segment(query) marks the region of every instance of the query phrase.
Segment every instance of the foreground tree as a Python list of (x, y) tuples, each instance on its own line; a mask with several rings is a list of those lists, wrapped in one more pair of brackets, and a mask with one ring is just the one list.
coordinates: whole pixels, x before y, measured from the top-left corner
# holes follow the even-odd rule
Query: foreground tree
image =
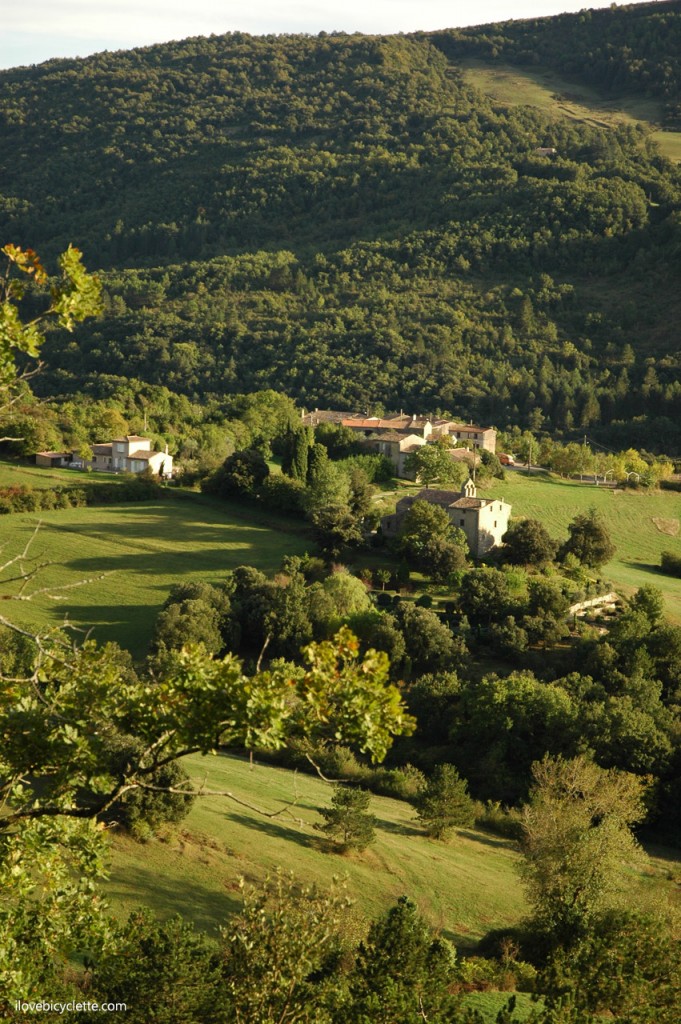
[[(73, 653), (64, 644), (41, 659), (34, 678), (4, 686), (0, 699), (0, 794), (4, 800), (0, 817), (0, 831), (9, 836), (20, 821), (56, 817), (91, 819), (110, 809), (131, 789), (145, 789), (153, 772), (189, 753), (206, 753), (222, 747), (279, 750), (295, 737), (349, 743), (379, 761), (385, 756), (394, 735), (411, 731), (413, 724), (395, 687), (387, 684), (389, 666), (386, 654), (370, 651), (360, 659), (357, 639), (345, 628), (333, 640), (311, 645), (304, 650), (305, 669), (279, 662), (276, 670), (245, 676), (240, 661), (232, 655), (217, 660), (197, 646), (167, 653), (163, 678), (144, 680), (131, 679), (127, 664), (90, 641)], [(109, 739), (122, 731), (136, 737), (144, 747), (115, 777), (107, 774)]]
[[(96, 959), (89, 977), (88, 999), (102, 1003), (121, 1003), (126, 1005), (125, 1019), (131, 1024), (177, 1024), (181, 1021), (200, 1021), (204, 1024), (226, 1024), (224, 987), (220, 959), (213, 943), (178, 917), (161, 923), (147, 909), (132, 912), (126, 924), (112, 928), (111, 942), (105, 952)], [(78, 1022), (93, 1022), (102, 1019), (101, 1011), (79, 1013)]]
[(591, 924), (601, 913), (618, 904), (624, 891), (623, 864), (641, 859), (642, 855), (630, 828), (645, 817), (642, 781), (630, 774), (614, 770), (605, 770), (581, 756), (571, 760), (547, 757), (533, 766), (534, 785), (522, 818), (524, 863), (522, 871), (536, 924), (554, 944), (569, 945), (588, 933)]
[(268, 880), (262, 889), (245, 891), (243, 912), (223, 931), (222, 969), (223, 981), (222, 991), (226, 998), (225, 1024), (331, 1024), (331, 1012), (338, 1000), (338, 970), (341, 948), (342, 923), (347, 914), (349, 902), (342, 891), (335, 888), (324, 894), (313, 887), (297, 885), (292, 878), (279, 874), (275, 878)]
[(681, 1017), (681, 948), (675, 934), (674, 920), (663, 912), (644, 913), (634, 910), (608, 911), (595, 918), (587, 934), (577, 943), (554, 951), (538, 982), (551, 1016), (567, 1004), (571, 1006), (575, 1015), (581, 1014), (589, 1023), (608, 1019), (634, 1024), (676, 1024)]
[[(44, 336), (44, 327), (52, 321), (70, 332), (77, 323), (101, 311), (101, 286), (97, 277), (86, 273), (79, 250), (70, 246), (58, 259), (60, 277), (51, 279), (34, 250), (7, 244), (1, 250), (7, 261), (6, 273), (0, 279), (0, 395), (14, 385), (17, 379), (16, 352), (37, 359)], [(22, 322), (18, 307), (26, 292), (26, 283), (30, 279), (39, 287), (49, 291), (49, 301), (44, 310), (28, 322)]]
[[(76, 651), (67, 641), (53, 643), (40, 657), (31, 678), (4, 681), (0, 699), (0, 987), (17, 998), (50, 983), (57, 966), (76, 952), (105, 946), (107, 926), (93, 882), (101, 866), (102, 834), (96, 822), (114, 816), (130, 793), (157, 793), (159, 773), (189, 752), (209, 752), (220, 748), (281, 749), (294, 739), (331, 740), (356, 747), (378, 761), (383, 758), (395, 735), (413, 729), (397, 689), (387, 684), (389, 667), (386, 655), (370, 651), (360, 659), (357, 640), (345, 629), (333, 640), (307, 647), (304, 668), (282, 663), (275, 670), (247, 676), (233, 654), (216, 660), (199, 647), (167, 652), (161, 677), (137, 680), (123, 660), (89, 642)], [(121, 735), (135, 738), (124, 763), (112, 764), (111, 747)], [(165, 789), (181, 796), (203, 789), (186, 782)]]
[(366, 940), (360, 944), (357, 960), (349, 981), (350, 999), (337, 1020), (354, 1024), (408, 1024), (422, 1020), (438, 1024), (453, 1024), (457, 1019), (457, 1000), (448, 992), (455, 979), (455, 953), (446, 941), (434, 938), (429, 928), (417, 912), (415, 905), (403, 896), (384, 918), (372, 925)]

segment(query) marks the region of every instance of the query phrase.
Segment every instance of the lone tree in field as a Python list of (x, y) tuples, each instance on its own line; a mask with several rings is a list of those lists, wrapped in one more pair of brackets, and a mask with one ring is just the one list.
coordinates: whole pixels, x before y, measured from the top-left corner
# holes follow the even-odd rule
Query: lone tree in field
[(392, 577), (392, 574), (390, 570), (385, 568), (379, 568), (375, 570), (374, 575), (375, 580), (381, 585), (381, 590), (384, 591), (386, 586), (390, 581)]
[(473, 802), (468, 794), (466, 781), (459, 776), (454, 766), (446, 763), (436, 766), (431, 778), (422, 789), (414, 802), (418, 818), (430, 837), (445, 840), (454, 828), (471, 826), (475, 819)]
[(316, 824), (315, 827), (337, 842), (342, 851), (353, 850), (362, 851), (375, 840), (375, 832), (376, 816), (367, 813), (371, 794), (363, 790), (351, 788), (339, 784), (334, 787), (331, 808), (319, 808), (319, 813), (325, 820), (325, 824)]
[(561, 558), (568, 554), (574, 555), (580, 563), (590, 568), (597, 568), (609, 561), (614, 556), (616, 548), (612, 541), (602, 516), (593, 506), (585, 513), (577, 515), (568, 526), (569, 538), (563, 545), (560, 551)]

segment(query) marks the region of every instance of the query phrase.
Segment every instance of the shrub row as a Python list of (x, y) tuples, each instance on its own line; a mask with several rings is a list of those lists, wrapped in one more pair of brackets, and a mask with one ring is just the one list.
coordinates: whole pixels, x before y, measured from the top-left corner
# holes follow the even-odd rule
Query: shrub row
[(410, 764), (397, 768), (374, 767), (360, 762), (349, 748), (342, 746), (320, 746), (311, 751), (305, 743), (268, 758), (267, 755), (258, 754), (264, 760), (272, 760), (276, 763), (287, 765), (310, 773), (315, 770), (307, 756), (308, 753), (314, 764), (326, 778), (360, 785), (375, 794), (408, 801), (413, 801), (426, 780), (424, 774), (417, 768)]
[(164, 491), (154, 480), (134, 478), (129, 481), (113, 484), (107, 484), (76, 488), (64, 487), (35, 489), (25, 485), (0, 488), (0, 515), (5, 514), (62, 509), (148, 500), (162, 495)]

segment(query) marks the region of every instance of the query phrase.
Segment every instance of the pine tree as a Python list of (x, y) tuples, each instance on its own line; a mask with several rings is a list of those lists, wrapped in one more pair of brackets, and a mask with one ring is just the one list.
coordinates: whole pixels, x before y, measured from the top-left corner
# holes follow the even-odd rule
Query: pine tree
[(360, 944), (355, 967), (349, 979), (350, 1003), (343, 1008), (343, 1024), (404, 1024), (424, 1020), (445, 1024), (452, 1024), (461, 1019), (458, 1012), (458, 1000), (448, 991), (455, 978), (455, 954), (447, 942), (434, 937), (424, 920), (418, 914), (416, 908), (406, 897), (401, 897), (387, 915), (373, 924), (365, 941)]
[(453, 828), (471, 826), (474, 821), (474, 808), (472, 800), (468, 794), (466, 781), (460, 778), (454, 766), (447, 764), (437, 765), (431, 778), (421, 791), (414, 803), (419, 821), (431, 837), (444, 840)]
[(337, 842), (343, 851), (354, 850), (362, 851), (375, 840), (375, 831), (376, 817), (367, 812), (371, 795), (366, 791), (337, 784), (334, 788), (331, 808), (319, 808), (319, 812), (325, 820), (325, 824), (316, 824), (315, 827)]

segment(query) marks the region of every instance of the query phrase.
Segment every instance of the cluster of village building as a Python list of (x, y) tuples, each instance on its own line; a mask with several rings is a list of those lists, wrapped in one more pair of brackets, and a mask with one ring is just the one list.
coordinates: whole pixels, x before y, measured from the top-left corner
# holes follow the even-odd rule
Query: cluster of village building
[[(445, 436), (455, 443), (448, 451), (452, 459), (475, 465), (475, 450), (496, 451), (496, 432), (493, 428), (467, 424), (444, 418), (405, 414), (382, 417), (340, 411), (316, 409), (301, 416), (304, 425), (314, 427), (326, 422), (339, 425), (357, 433), (367, 451), (383, 455), (391, 461), (397, 477), (415, 480), (415, 474), (407, 462), (408, 454)], [(399, 535), (408, 510), (416, 500), (424, 500), (445, 508), (453, 524), (465, 532), (472, 555), (481, 557), (499, 544), (508, 527), (512, 507), (503, 500), (478, 497), (475, 484), (470, 478), (461, 491), (424, 488), (418, 495), (401, 498), (394, 513), (382, 519), (382, 531), (389, 536)], [(75, 451), (41, 452), (36, 455), (36, 464), (48, 467), (90, 468), (95, 471), (141, 473), (147, 470), (162, 478), (170, 479), (173, 472), (173, 457), (166, 452), (152, 451), (150, 439), (135, 435), (130, 435), (104, 443), (92, 444), (90, 459)]]
[[(387, 417), (371, 417), (332, 410), (315, 410), (302, 416), (303, 425), (313, 427), (327, 422), (345, 427), (359, 435), (366, 450), (387, 456), (399, 478), (416, 479), (407, 462), (407, 455), (443, 436), (458, 444), (448, 450), (451, 459), (465, 461), (475, 466), (475, 452), (482, 449), (494, 453), (496, 448), (496, 432), (493, 428), (441, 418), (404, 414)], [(511, 505), (502, 500), (478, 497), (474, 480), (468, 479), (459, 493), (451, 490), (425, 488), (415, 495), (407, 496), (398, 501), (395, 512), (381, 519), (381, 529), (386, 536), (397, 536), (401, 533), (406, 515), (415, 501), (424, 500), (445, 509), (453, 525), (463, 530), (472, 554), (480, 558), (500, 544), (509, 524)]]
[(402, 412), (398, 415), (386, 417), (369, 417), (360, 413), (351, 414), (339, 411), (314, 409), (314, 412), (304, 413), (302, 420), (304, 425), (315, 427), (323, 423), (332, 423), (345, 427), (361, 436), (366, 449), (386, 456), (392, 463), (399, 478), (414, 479), (405, 465), (407, 456), (420, 447), (441, 437), (447, 437), (459, 443), (448, 451), (454, 460), (470, 460), (470, 449), (484, 449), (494, 453), (496, 448), (496, 429), (441, 418), (406, 414)]

